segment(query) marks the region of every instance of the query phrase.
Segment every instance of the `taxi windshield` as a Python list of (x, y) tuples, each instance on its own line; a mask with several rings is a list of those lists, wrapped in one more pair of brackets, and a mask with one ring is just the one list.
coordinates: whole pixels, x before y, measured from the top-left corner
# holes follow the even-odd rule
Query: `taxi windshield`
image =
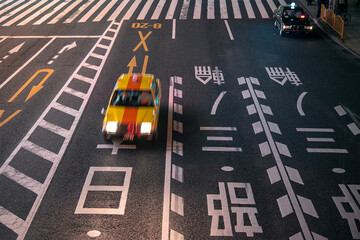
[(305, 14), (303, 10), (297, 9), (286, 9), (285, 11), (284, 9), (283, 16), (286, 18), (293, 18), (297, 19), (304, 18)]
[(127, 90), (115, 90), (115, 91), (111, 100), (110, 105), (113, 106), (154, 106), (154, 103), (152, 95), (150, 91)]

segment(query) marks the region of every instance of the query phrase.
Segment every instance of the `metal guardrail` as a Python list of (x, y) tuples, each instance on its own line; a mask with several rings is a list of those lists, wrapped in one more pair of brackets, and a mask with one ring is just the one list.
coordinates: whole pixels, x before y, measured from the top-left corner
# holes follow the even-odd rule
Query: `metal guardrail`
[(321, 8), (321, 20), (325, 22), (332, 27), (333, 30), (340, 34), (341, 39), (344, 39), (344, 21), (340, 16), (335, 14), (331, 9), (327, 9), (322, 3)]

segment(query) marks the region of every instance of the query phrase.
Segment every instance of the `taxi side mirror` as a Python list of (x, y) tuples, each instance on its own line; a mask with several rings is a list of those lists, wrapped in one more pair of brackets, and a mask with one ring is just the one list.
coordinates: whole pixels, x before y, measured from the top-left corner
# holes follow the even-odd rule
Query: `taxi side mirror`
[(103, 107), (101, 110), (101, 114), (104, 115), (105, 115), (106, 111)]

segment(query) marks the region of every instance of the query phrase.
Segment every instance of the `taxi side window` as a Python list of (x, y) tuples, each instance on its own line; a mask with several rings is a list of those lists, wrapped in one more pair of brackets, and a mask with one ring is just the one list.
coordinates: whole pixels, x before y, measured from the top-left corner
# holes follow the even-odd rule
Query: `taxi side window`
[(156, 104), (158, 104), (159, 94), (159, 87), (156, 81), (153, 81), (152, 86), (153, 92), (154, 90), (155, 100)]

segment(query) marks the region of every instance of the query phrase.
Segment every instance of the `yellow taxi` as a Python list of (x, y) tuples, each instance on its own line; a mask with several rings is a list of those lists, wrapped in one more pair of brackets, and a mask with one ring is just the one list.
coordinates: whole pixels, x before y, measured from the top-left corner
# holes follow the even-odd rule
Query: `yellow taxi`
[(157, 130), (160, 106), (161, 94), (161, 90), (160, 81), (150, 74), (122, 74), (119, 78), (116, 83), (107, 108), (104, 114), (105, 116), (103, 122), (102, 131), (106, 140), (109, 140), (113, 136), (118, 136), (123, 137), (124, 140), (130, 140), (139, 139), (145, 137), (149, 140), (157, 140)]

